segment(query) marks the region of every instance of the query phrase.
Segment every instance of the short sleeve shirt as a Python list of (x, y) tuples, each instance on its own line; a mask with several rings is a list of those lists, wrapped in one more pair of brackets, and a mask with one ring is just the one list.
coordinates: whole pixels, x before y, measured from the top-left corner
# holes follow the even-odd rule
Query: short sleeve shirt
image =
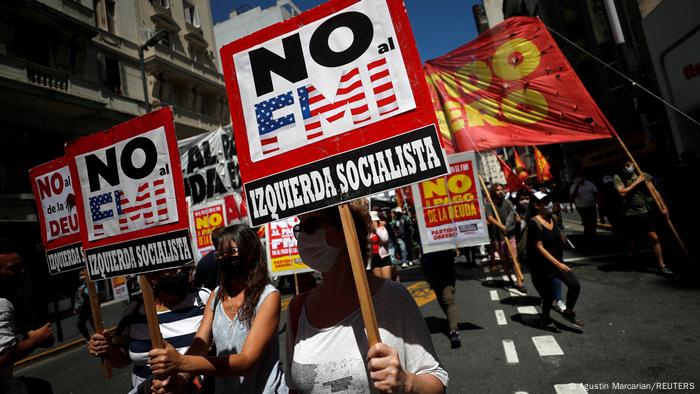
[(545, 250), (546, 250), (555, 258), (561, 262), (563, 258), (563, 246), (561, 236), (561, 231), (555, 222), (551, 230), (538, 224), (534, 218), (528, 222), (528, 243), (527, 260), (528, 266), (531, 271), (547, 274), (552, 274), (556, 272), (557, 268), (538, 251), (536, 247), (536, 242), (541, 241)]
[[(623, 207), (625, 216), (636, 216), (649, 214), (651, 211), (650, 197), (647, 195), (645, 186), (639, 185), (623, 197)], [(627, 187), (631, 185), (637, 178), (636, 173), (632, 176), (623, 178), (618, 175), (614, 175), (614, 184), (616, 189)], [(653, 179), (649, 174), (645, 174), (646, 179)]]
[(578, 185), (577, 195), (574, 198), (574, 202), (577, 207), (582, 208), (587, 208), (595, 206), (596, 202), (595, 195), (598, 191), (597, 187), (591, 182), (587, 180), (584, 180), (584, 183), (580, 185), (576, 183), (570, 187), (570, 194), (572, 194)]

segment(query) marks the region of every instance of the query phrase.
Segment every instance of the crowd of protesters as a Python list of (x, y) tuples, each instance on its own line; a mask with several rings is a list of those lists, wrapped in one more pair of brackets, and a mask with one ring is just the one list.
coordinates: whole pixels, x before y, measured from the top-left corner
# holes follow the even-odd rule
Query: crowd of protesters
[[(221, 393), (226, 392), (259, 393), (318, 392), (338, 384), (351, 391), (368, 392), (373, 388), (383, 392), (406, 391), (424, 393), (444, 392), (449, 377), (438, 360), (426, 324), (410, 294), (397, 281), (397, 271), (420, 262), (423, 273), (447, 319), (447, 333), (453, 348), (461, 346), (456, 298), (455, 257), (461, 255), (469, 262), (475, 263), (479, 248), (466, 248), (422, 254), (414, 211), (405, 207), (382, 208), (350, 204), (358, 239), (366, 241), (365, 265), (382, 343), (369, 347), (357, 298), (354, 281), (338, 209), (330, 208), (302, 215), (294, 231), (301, 260), (323, 276), (318, 286), (313, 275), (299, 276), (300, 293), (290, 301), (286, 319), (286, 357), (281, 361), (277, 330), (281, 317), (281, 293), (272, 285), (257, 232), (243, 224), (218, 228), (211, 234), (216, 250), (193, 265), (145, 274), (154, 291), (158, 319), (166, 348), (152, 350), (143, 303), (138, 297), (129, 304), (115, 331), (89, 334), (86, 324), (93, 326), (84, 276), (74, 298), (78, 330), (88, 342), (88, 354), (110, 361), (115, 368), (132, 368), (132, 392), (176, 393), (181, 392)], [(491, 242), (487, 247), (492, 270), (501, 268), (508, 277), (517, 279), (511, 286), (526, 293), (522, 279), (516, 276), (515, 258), (526, 268), (542, 301), (541, 325), (554, 329), (549, 310), (555, 309), (577, 329), (583, 327), (574, 310), (582, 288), (573, 270), (563, 261), (563, 250), (568, 243), (561, 214), (567, 204), (574, 204), (584, 227), (582, 242), (585, 247), (595, 243), (597, 222), (612, 224), (614, 234), (628, 239), (628, 254), (633, 260), (641, 238), (650, 241), (660, 274), (669, 275), (656, 231), (656, 220), (669, 213), (657, 210), (643, 183), (653, 179), (649, 174), (636, 174), (631, 163), (623, 164), (618, 174), (606, 176), (598, 186), (578, 173), (572, 186), (534, 185), (514, 192), (494, 183), (488, 191), (492, 203), (484, 203)], [(52, 392), (49, 383), (37, 378), (12, 378), (11, 365), (37, 347), (50, 346), (53, 340), (49, 323), (28, 333), (20, 341), (14, 331), (13, 307), (9, 295), (25, 262), (8, 243), (2, 240), (0, 254), (0, 277), (3, 286), (0, 301), (0, 368), (3, 392)]]

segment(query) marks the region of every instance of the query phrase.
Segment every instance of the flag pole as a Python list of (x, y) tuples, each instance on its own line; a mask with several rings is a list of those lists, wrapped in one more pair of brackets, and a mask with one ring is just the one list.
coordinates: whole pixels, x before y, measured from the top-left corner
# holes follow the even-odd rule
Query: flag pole
[[(516, 272), (517, 283), (519, 287), (522, 287), (523, 279), (524, 279), (517, 257), (516, 253), (512, 249), (508, 237), (504, 230), (499, 227), (499, 229), (503, 235), (505, 239), (505, 243), (509, 254), (513, 262), (514, 267)], [(499, 225), (503, 225), (498, 214), (495, 206), (489, 192), (486, 188), (485, 183), (480, 173), (478, 177), (479, 177), (480, 184), (484, 192), (487, 197), (489, 204), (491, 208), (494, 213), (494, 217)]]

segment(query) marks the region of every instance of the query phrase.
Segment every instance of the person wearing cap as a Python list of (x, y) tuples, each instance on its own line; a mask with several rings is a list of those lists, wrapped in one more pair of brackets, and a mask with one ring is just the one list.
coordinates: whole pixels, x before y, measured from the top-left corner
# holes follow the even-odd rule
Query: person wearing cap
[(371, 222), (372, 222), (369, 238), (371, 249), (370, 265), (373, 275), (380, 278), (390, 279), (392, 265), (387, 245), (389, 240), (389, 235), (386, 226), (386, 222), (385, 218), (381, 217), (378, 211), (370, 211)]
[[(514, 274), (514, 263), (509, 251), (506, 243), (510, 243), (510, 249), (514, 254), (517, 249), (515, 238), (516, 229), (514, 217), (516, 213), (512, 203), (506, 196), (506, 192), (501, 184), (495, 182), (490, 189), (491, 198), (496, 209), (495, 214), (490, 204), (486, 204), (486, 216), (489, 227), (489, 234), (491, 238), (493, 247), (499, 254), (503, 268), (509, 278)], [(519, 277), (514, 286), (522, 292), (526, 292), (526, 289)], [(495, 218), (497, 214), (500, 221)]]
[(532, 194), (535, 208), (534, 217), (529, 221), (527, 229), (527, 264), (530, 271), (533, 283), (542, 300), (542, 315), (541, 322), (544, 327), (553, 329), (553, 323), (550, 314), (555, 296), (555, 292), (553, 278), (557, 278), (567, 286), (566, 308), (561, 315), (579, 329), (584, 325), (577, 319), (574, 310), (580, 291), (580, 284), (574, 272), (563, 261), (563, 247), (565, 240), (556, 219), (552, 214), (554, 205), (551, 196), (544, 192), (539, 191)]
[[(647, 180), (653, 178), (648, 174), (637, 174), (633, 163), (628, 161), (623, 164), (623, 174), (614, 176), (614, 185), (621, 198), (624, 212), (624, 224), (625, 232), (628, 238), (628, 249), (627, 253), (630, 260), (636, 257), (638, 250), (638, 239), (647, 236), (656, 258), (659, 275), (670, 276), (674, 273), (665, 265), (661, 246), (656, 229), (656, 222), (658, 211), (652, 198), (643, 184)], [(665, 210), (660, 213), (667, 217), (669, 211)]]

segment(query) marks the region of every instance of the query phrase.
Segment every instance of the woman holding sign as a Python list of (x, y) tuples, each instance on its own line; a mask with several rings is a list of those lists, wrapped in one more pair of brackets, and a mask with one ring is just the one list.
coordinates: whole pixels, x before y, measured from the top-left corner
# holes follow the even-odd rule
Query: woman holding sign
[[(262, 249), (258, 235), (246, 225), (235, 225), (226, 228), (219, 236), (216, 255), (222, 275), (221, 285), (216, 288), (206, 307), (203, 320), (188, 352), (183, 356), (171, 346), (149, 352), (151, 368), (156, 375), (171, 375), (167, 380), (154, 382), (155, 392), (170, 392), (190, 380), (193, 375), (215, 375), (215, 393), (288, 393), (279, 363), (279, 347), (277, 331), (281, 304), (279, 292), (270, 283), (267, 266), (262, 256)], [(216, 346), (217, 356), (207, 356), (212, 340)]]
[[(190, 284), (191, 265), (178, 268), (144, 274), (153, 287), (160, 331), (172, 349), (184, 353), (192, 343), (192, 338), (200, 324), (204, 312), (204, 308), (210, 293), (208, 289), (193, 290)], [(98, 333), (93, 334), (88, 343), (88, 350), (91, 355), (108, 359), (115, 368), (124, 368), (133, 363), (132, 384), (134, 388), (148, 387), (152, 378), (151, 370), (148, 365), (148, 352), (152, 347), (145, 313), (143, 300), (136, 300), (129, 304), (113, 335)]]
[[(398, 283), (368, 275), (369, 287), (376, 312), (382, 342), (369, 349), (361, 314), (348, 251), (337, 206), (303, 215), (295, 230), (300, 255), (305, 264), (323, 273), (322, 283), (314, 290), (296, 297), (290, 304), (287, 329), (286, 376), (288, 386), (298, 392), (311, 393), (334, 391), (370, 392), (372, 388), (387, 392), (442, 393), (447, 385), (448, 376), (437, 360), (429, 333), (422, 316), (410, 294)], [(367, 211), (351, 204), (351, 211), (359, 240), (367, 240), (369, 229)], [(363, 258), (367, 259), (367, 251), (363, 250)]]

